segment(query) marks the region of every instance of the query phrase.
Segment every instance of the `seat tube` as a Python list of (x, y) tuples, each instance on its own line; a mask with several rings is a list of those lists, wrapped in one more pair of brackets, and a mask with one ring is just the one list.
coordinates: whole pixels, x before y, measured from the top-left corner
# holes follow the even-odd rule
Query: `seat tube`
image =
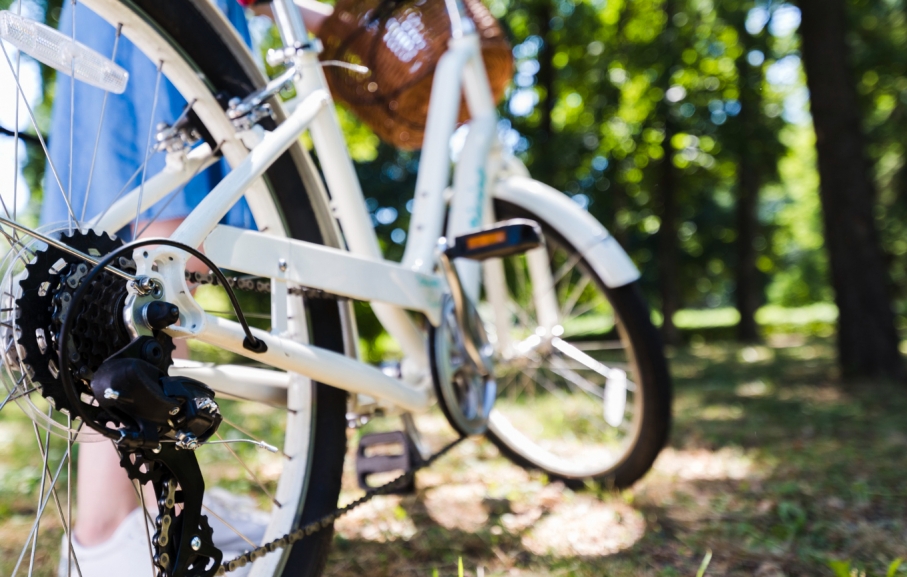
[[(327, 106), (319, 113), (309, 127), (313, 142), (320, 161), (335, 214), (339, 221), (345, 240), (351, 252), (375, 259), (383, 258), (355, 169), (347, 148), (345, 139), (333, 106)], [(405, 355), (421, 367), (427, 366), (426, 349), (421, 331), (405, 311), (383, 303), (372, 303), (372, 308), (381, 323), (399, 343)], [(308, 41), (308, 34), (300, 13), (292, 0), (273, 0), (273, 11), (284, 43), (288, 46), (302, 46)], [(297, 62), (303, 72), (296, 86), (297, 94), (304, 95), (321, 88), (328, 87), (315, 50), (303, 49), (297, 53)]]
[(308, 35), (302, 15), (292, 0), (272, 0), (272, 11), (279, 31), (285, 46), (293, 46), (298, 43), (303, 43), (308, 39)]

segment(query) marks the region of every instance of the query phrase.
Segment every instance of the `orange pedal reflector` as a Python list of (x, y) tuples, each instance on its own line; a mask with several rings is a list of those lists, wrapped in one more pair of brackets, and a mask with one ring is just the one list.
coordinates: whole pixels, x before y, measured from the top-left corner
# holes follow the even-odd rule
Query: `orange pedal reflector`
[(542, 245), (544, 241), (540, 226), (534, 221), (526, 219), (513, 219), (498, 223), (490, 228), (462, 235), (455, 238), (452, 244), (445, 252), (449, 259), (462, 258), (479, 261), (491, 258), (500, 258), (522, 253)]

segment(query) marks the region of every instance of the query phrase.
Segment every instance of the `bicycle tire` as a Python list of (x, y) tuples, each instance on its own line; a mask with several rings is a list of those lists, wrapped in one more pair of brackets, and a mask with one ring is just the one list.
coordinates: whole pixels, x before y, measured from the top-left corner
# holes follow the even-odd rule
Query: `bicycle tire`
[[(536, 452), (523, 450), (490, 427), (486, 437), (509, 459), (524, 468), (543, 471), (552, 479), (561, 481), (573, 488), (581, 488), (590, 480), (603, 486), (620, 489), (631, 486), (650, 469), (655, 459), (668, 440), (671, 420), (672, 386), (660, 336), (650, 320), (650, 314), (637, 282), (615, 288), (609, 288), (583, 257), (578, 266), (583, 266), (606, 296), (619, 319), (631, 348), (639, 374), (637, 381), (642, 387), (642, 408), (638, 434), (631, 447), (614, 466), (590, 475), (569, 475), (546, 466), (538, 457)], [(577, 253), (576, 248), (541, 215), (498, 199), (493, 202), (497, 219), (526, 218), (539, 223), (546, 238)]]
[[(152, 28), (161, 42), (167, 42), (205, 84), (213, 96), (225, 94), (242, 98), (266, 83), (244, 43), (211, 1), (191, 0), (180, 2), (160, 2), (156, 0), (95, 0), (93, 8), (108, 8), (116, 4), (114, 13), (126, 9)], [(296, 511), (291, 531), (326, 514), (335, 508), (338, 500), (346, 446), (346, 420), (347, 392), (321, 383), (313, 383), (311, 403), (312, 411), (307, 474), (301, 488), (300, 508)], [(319, 176), (306, 152), (297, 143), (278, 158), (269, 168), (263, 177), (287, 235), (299, 240), (336, 247), (340, 246), (339, 235), (330, 212)], [(310, 344), (338, 352), (349, 352), (346, 337), (349, 316), (340, 310), (348, 304), (324, 299), (307, 299), (304, 306), (308, 317), (308, 335)], [(314, 577), (322, 573), (333, 536), (333, 530), (326, 530), (272, 555), (280, 557), (273, 575)], [(276, 105), (275, 119), (278, 124), (285, 119)]]

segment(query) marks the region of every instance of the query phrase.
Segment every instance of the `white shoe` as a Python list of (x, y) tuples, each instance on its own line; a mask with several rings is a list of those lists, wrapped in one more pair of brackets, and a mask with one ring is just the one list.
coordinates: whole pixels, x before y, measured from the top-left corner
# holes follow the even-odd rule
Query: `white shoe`
[[(93, 547), (82, 546), (73, 538), (73, 552), (83, 577), (152, 577), (153, 573), (147, 538), (140, 508), (128, 515), (108, 540)], [(254, 500), (246, 496), (235, 495), (223, 489), (215, 487), (206, 492), (202, 514), (206, 515), (214, 534), (214, 543), (223, 553), (223, 561), (228, 561), (252, 549), (251, 545), (238, 535), (237, 531), (256, 544), (260, 544), (265, 532), (269, 518), (267, 514), (257, 509)], [(67, 571), (66, 556), (68, 545), (64, 535), (58, 572), (58, 577), (71, 577)], [(251, 565), (229, 573), (234, 577), (243, 577), (249, 573)], [(70, 575), (77, 577), (79, 573), (74, 563)], [(156, 529), (149, 524), (149, 533), (153, 534)]]
[[(68, 544), (64, 534), (58, 573), (59, 577), (78, 577), (77, 563), (83, 577), (152, 577), (153, 573), (149, 549), (141, 509), (139, 508), (130, 513), (119, 526), (111, 537), (103, 543), (89, 547), (83, 546), (73, 537), (72, 546), (76, 562), (69, 573), (66, 561)], [(154, 529), (149, 526), (149, 530), (153, 533)]]
[[(254, 547), (236, 533), (239, 532), (256, 546), (260, 545), (265, 533), (269, 519), (268, 515), (257, 508), (254, 499), (244, 495), (237, 495), (219, 487), (215, 487), (205, 491), (203, 514), (207, 516), (209, 524), (213, 530), (214, 543), (223, 553), (225, 561), (229, 561)], [(237, 571), (231, 572), (231, 575), (242, 575)], [(244, 570), (249, 570), (251, 566), (247, 566)]]

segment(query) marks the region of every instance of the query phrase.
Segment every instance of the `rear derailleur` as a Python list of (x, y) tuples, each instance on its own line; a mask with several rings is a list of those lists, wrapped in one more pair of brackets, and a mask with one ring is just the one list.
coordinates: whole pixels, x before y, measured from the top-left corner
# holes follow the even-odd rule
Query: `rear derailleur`
[(125, 349), (103, 363), (91, 381), (92, 392), (102, 408), (122, 424), (120, 441), (115, 442), (121, 457), (120, 463), (130, 477), (143, 485), (150, 482), (157, 498), (158, 514), (152, 539), (153, 561), (160, 576), (207, 577), (214, 574), (222, 561), (222, 553), (214, 546), (212, 530), (205, 516), (201, 514), (205, 484), (194, 450), (214, 434), (222, 420), (213, 391), (204, 384), (185, 377), (170, 377), (155, 360), (162, 357), (157, 340), (149, 336), (139, 336)]
[[(159, 512), (152, 544), (157, 574), (162, 577), (211, 577), (222, 562), (222, 553), (214, 546), (212, 530), (201, 511), (205, 485), (194, 450), (216, 433), (222, 419), (213, 391), (203, 383), (189, 378), (168, 376), (174, 342), (163, 330), (180, 320), (179, 308), (151, 294), (141, 308), (141, 318), (127, 325), (123, 312), (132, 296), (125, 280), (105, 270), (93, 276), (85, 262), (54, 246), (37, 250), (18, 279), (14, 325), (0, 335), (4, 341), (15, 339), (16, 347), (7, 349), (5, 361), (19, 366), (27, 378), (54, 409), (81, 420), (114, 441), (121, 458), (120, 462), (131, 479), (153, 484)], [(62, 234), (59, 240), (82, 253), (106, 255), (124, 245), (119, 239), (90, 231)], [(121, 257), (116, 264), (123, 270), (135, 271), (133, 261)], [(64, 375), (60, 350), (66, 351), (67, 368)], [(68, 321), (71, 328), (63, 334)]]

